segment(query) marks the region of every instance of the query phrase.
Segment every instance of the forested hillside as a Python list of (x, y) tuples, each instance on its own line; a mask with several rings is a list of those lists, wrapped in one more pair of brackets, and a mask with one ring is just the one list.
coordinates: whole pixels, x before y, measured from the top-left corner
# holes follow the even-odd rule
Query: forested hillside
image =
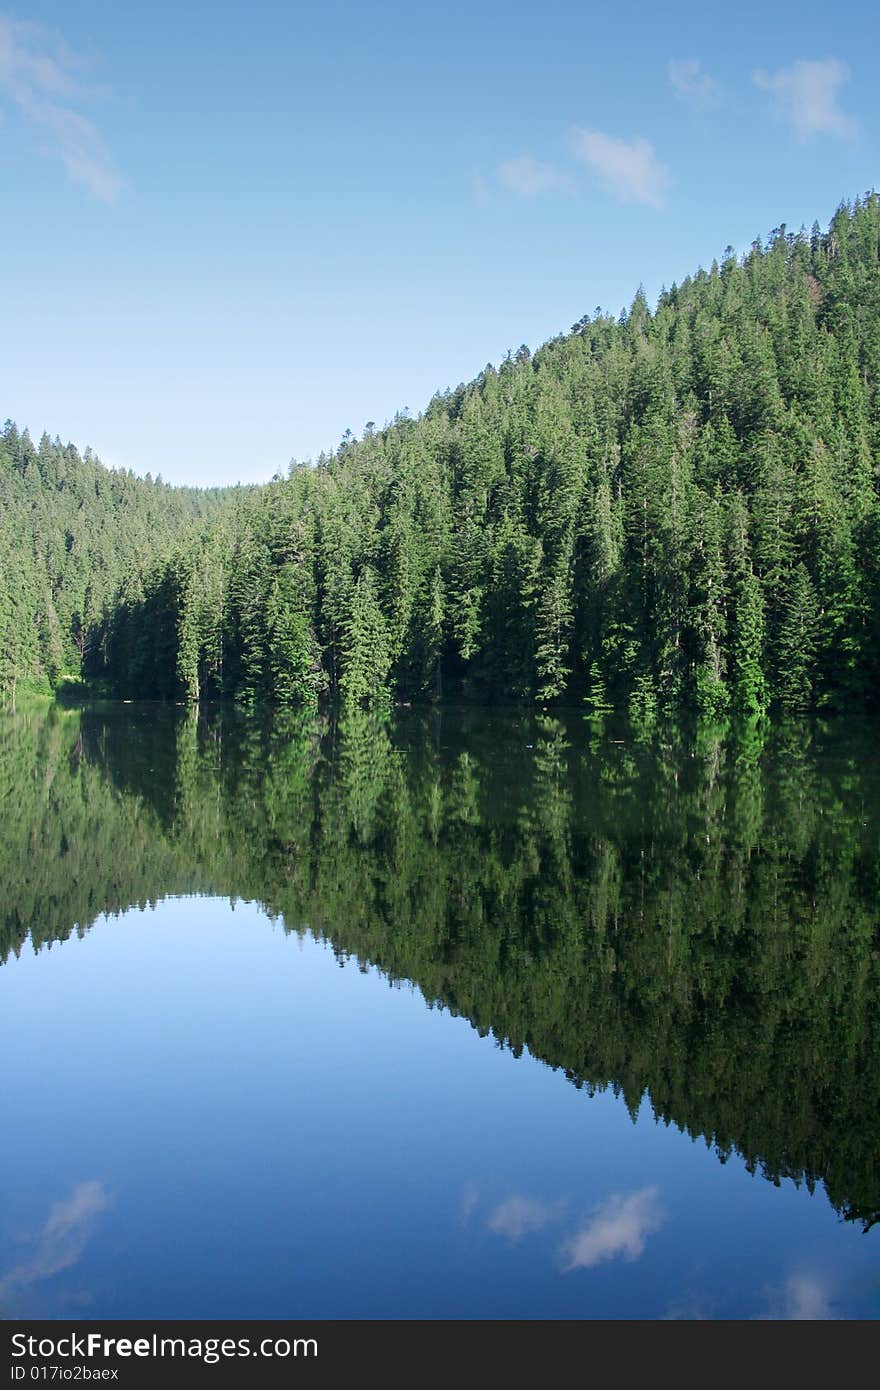
[[(707, 713), (862, 706), (880, 686), (880, 204), (874, 193), (839, 209), (826, 232), (789, 234), (783, 226), (738, 259), (733, 252), (663, 294), (653, 313), (641, 291), (620, 319), (596, 311), (533, 355), (525, 347), (469, 384), (435, 397), (421, 416), (345, 439), (336, 451), (208, 515), (198, 530), (182, 527), (207, 502), (127, 480), (133, 512), (156, 502), (147, 533), (181, 540), (123, 583), (109, 606), (116, 564), (85, 553), (62, 606), (36, 599), (26, 637), (51, 672), (55, 621), (62, 647), (90, 632), (86, 665), (128, 695), (312, 702), (325, 692), (352, 704), (463, 693), (478, 698), (583, 701), (594, 711), (613, 705), (642, 713), (690, 704)], [(101, 602), (85, 596), (98, 568)], [(58, 486), (34, 480), (35, 494)]]
[(200, 528), (230, 495), (221, 490), (200, 491), (137, 478), (132, 472), (105, 469), (88, 449), (82, 458), (75, 448), (44, 436), (37, 447), (9, 421), (0, 435), (0, 693), (3, 703), (12, 703), (21, 681), (32, 688), (49, 690), (65, 675), (104, 671), (106, 664), (106, 640), (121, 593), (140, 592), (147, 569), (164, 560), (187, 529)]

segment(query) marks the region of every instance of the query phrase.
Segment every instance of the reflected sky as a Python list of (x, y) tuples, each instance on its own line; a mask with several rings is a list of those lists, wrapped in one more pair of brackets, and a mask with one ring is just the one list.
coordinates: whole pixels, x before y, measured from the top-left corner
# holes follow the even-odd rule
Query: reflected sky
[(26, 1234), (18, 1239), (23, 1252), (18, 1262), (0, 1275), (0, 1309), (19, 1300), (22, 1295), (30, 1297), (30, 1286), (43, 1284), (61, 1274), (65, 1274), (77, 1265), (92, 1234), (99, 1216), (110, 1204), (110, 1199), (101, 1181), (91, 1180), (77, 1183), (66, 1198), (52, 1203), (47, 1217), (41, 1228), (32, 1234)]
[(626, 1194), (613, 1194), (596, 1208), (590, 1219), (566, 1240), (562, 1248), (562, 1272), (593, 1268), (607, 1261), (621, 1258), (631, 1263), (642, 1256), (648, 1236), (659, 1230), (664, 1223), (665, 1215), (660, 1205), (657, 1187), (648, 1187)]
[(0, 1041), (5, 1059), (0, 1100), (11, 1137), (0, 1158), (7, 1194), (0, 1220), (0, 1309), (5, 1317), (871, 1317), (880, 1311), (876, 1242), (840, 1219), (823, 1194), (750, 1174), (736, 1154), (723, 1165), (707, 1145), (655, 1120), (647, 1103), (634, 1118), (611, 1090), (591, 1096), (523, 1051), (518, 1058), (406, 985), (392, 988), (379, 971), (341, 963), (328, 945), (286, 932), (254, 904), (184, 896), (98, 920), (87, 936), (12, 957), (0, 971)]
[(111, 706), (26, 712), (0, 721), (0, 1102), (8, 1141), (0, 1152), (8, 1199), (0, 1208), (0, 1312), (3, 1316), (836, 1318), (877, 1316), (879, 1287), (880, 977), (876, 906), (880, 892), (880, 775), (873, 729), (794, 725), (755, 730), (599, 728), (576, 715), (441, 709), (377, 719)]

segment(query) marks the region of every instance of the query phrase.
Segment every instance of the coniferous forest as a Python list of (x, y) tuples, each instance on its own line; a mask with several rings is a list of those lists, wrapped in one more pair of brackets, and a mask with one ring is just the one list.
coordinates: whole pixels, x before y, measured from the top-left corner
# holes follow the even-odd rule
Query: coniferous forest
[(880, 199), (873, 193), (839, 208), (826, 231), (789, 233), (784, 227), (665, 291), (653, 311), (641, 291), (619, 317), (596, 310), (532, 354), (524, 347), (470, 383), (435, 396), (421, 415), (345, 437), (337, 449), (262, 487), (196, 491), (106, 470), (92, 457), (44, 438), (38, 446), (8, 423), (0, 443), (0, 685), (5, 703), (23, 686), (50, 688), (69, 676), (86, 677), (121, 695), (191, 701), (218, 698), (312, 705), (325, 695), (349, 706), (455, 695), (478, 699), (583, 702), (590, 711), (693, 708), (708, 715), (864, 707), (880, 687)]

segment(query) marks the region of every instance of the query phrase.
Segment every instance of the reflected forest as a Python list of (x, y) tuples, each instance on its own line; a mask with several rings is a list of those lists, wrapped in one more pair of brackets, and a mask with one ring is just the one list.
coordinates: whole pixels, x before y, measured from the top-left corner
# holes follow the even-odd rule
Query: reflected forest
[(613, 1087), (634, 1114), (647, 1093), (656, 1118), (711, 1146), (722, 1163), (736, 1155), (768, 1180), (820, 1185), (842, 1218), (869, 1228), (880, 1211), (880, 956), (877, 829), (880, 782), (869, 729), (782, 724), (737, 738), (718, 728), (598, 723), (581, 717), (428, 707), (385, 719), (368, 711), (247, 714), (236, 708), (100, 705), (77, 710), (57, 705), (23, 710), (0, 721), (0, 784), (4, 795), (1, 882), (16, 885), (0, 916), (1, 958), (84, 934), (98, 917), (171, 895), (205, 893), (260, 902), (291, 934), (308, 932), (331, 943), (339, 959), (378, 967), (392, 983), (411, 980), (431, 1007), (447, 1009), (517, 1056), (525, 1050), (588, 1092)]

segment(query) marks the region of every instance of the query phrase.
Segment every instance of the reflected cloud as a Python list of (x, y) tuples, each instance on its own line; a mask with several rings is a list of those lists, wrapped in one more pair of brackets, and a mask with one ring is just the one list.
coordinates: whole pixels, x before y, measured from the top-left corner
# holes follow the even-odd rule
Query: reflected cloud
[(768, 1311), (757, 1315), (758, 1320), (830, 1320), (834, 1315), (831, 1308), (832, 1291), (829, 1281), (818, 1274), (796, 1273), (788, 1277), (781, 1289), (770, 1290), (769, 1297), (770, 1307)]
[(459, 1219), (464, 1225), (468, 1222), (473, 1214), (479, 1202), (479, 1189), (474, 1182), (470, 1181), (465, 1184), (459, 1206)]
[(702, 1321), (709, 1320), (714, 1317), (713, 1304), (705, 1295), (693, 1294), (686, 1294), (681, 1298), (668, 1306), (663, 1320)]
[(564, 1203), (549, 1204), (523, 1195), (514, 1195), (498, 1205), (487, 1215), (486, 1224), (489, 1230), (514, 1241), (527, 1234), (542, 1230), (549, 1224), (560, 1217), (564, 1208)]
[(29, 1256), (0, 1277), (0, 1300), (27, 1286), (49, 1278), (70, 1268), (78, 1261), (92, 1233), (96, 1219), (112, 1202), (103, 1184), (95, 1179), (76, 1185), (67, 1199), (53, 1203), (41, 1232), (30, 1238), (33, 1248)]
[(563, 1244), (561, 1251), (563, 1274), (581, 1268), (592, 1268), (604, 1262), (620, 1258), (632, 1263), (642, 1255), (648, 1235), (660, 1229), (666, 1218), (658, 1200), (658, 1189), (652, 1186), (627, 1194), (614, 1194), (594, 1210), (591, 1220)]

